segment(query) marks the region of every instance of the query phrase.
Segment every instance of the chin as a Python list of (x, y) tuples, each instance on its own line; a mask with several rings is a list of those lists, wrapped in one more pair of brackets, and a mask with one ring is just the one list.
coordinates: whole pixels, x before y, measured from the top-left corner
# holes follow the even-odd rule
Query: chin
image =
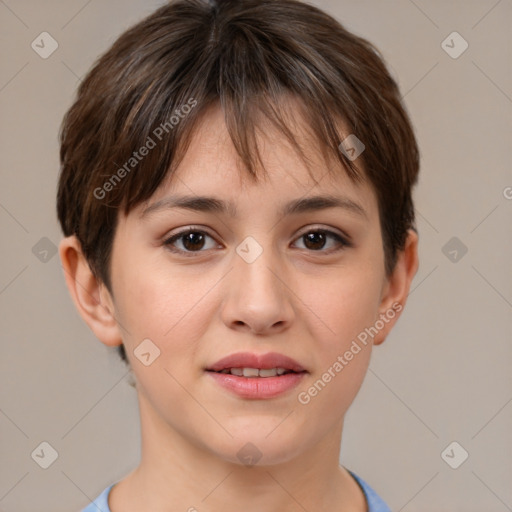
[(304, 448), (303, 441), (298, 434), (295, 438), (290, 429), (290, 425), (275, 427), (280, 423), (268, 420), (249, 427), (236, 428), (232, 425), (226, 427), (233, 437), (217, 449), (211, 446), (218, 456), (228, 462), (243, 466), (270, 466), (287, 463), (299, 454)]

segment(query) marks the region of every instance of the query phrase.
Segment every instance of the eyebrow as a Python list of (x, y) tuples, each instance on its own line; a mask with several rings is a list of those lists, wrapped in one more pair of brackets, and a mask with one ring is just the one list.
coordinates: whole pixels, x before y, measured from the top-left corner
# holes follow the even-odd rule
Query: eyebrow
[[(237, 209), (235, 204), (232, 200), (225, 201), (214, 197), (202, 196), (167, 196), (145, 208), (139, 217), (144, 218), (155, 212), (175, 208), (181, 208), (194, 211), (207, 212), (227, 215), (231, 217), (237, 217)], [(368, 219), (368, 215), (362, 206), (347, 197), (342, 197), (330, 195), (317, 195), (294, 200), (284, 205), (277, 214), (280, 216), (285, 216), (309, 212), (317, 211), (329, 208), (341, 208), (354, 213)]]

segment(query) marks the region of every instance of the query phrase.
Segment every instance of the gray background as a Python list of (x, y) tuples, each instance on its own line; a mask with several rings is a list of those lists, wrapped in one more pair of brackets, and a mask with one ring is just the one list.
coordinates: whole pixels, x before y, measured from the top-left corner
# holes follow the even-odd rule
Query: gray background
[[(511, 136), (512, 132), (511, 1), (318, 0), (316, 4), (336, 16), (346, 27), (374, 42), (381, 50), (399, 83), (415, 127), (422, 152), (421, 182), (415, 192), (420, 238), (420, 265), (405, 312), (386, 343), (374, 350), (367, 379), (347, 416), (341, 455), (343, 464), (367, 480), (395, 511), (472, 511), (503, 512), (512, 509), (512, 375), (511, 368), (512, 248), (510, 233), (512, 211)], [(81, 509), (108, 484), (119, 480), (137, 465), (140, 453), (136, 393), (128, 384), (127, 370), (115, 354), (98, 342), (75, 310), (67, 291), (59, 258), (50, 251), (62, 238), (55, 215), (55, 195), (59, 164), (57, 134), (62, 116), (70, 105), (80, 78), (117, 35), (164, 2), (136, 0), (68, 1), (0, 0), (0, 129), (1, 169), (0, 216), (2, 252), (0, 271), (1, 345), (0, 370), (0, 512), (61, 512)], [(30, 46), (42, 31), (48, 31), (60, 46), (48, 59), (42, 59)], [(47, 469), (42, 469), (30, 455), (45, 440), (58, 452), (58, 459)], [(470, 454), (458, 469), (452, 469), (440, 455), (455, 440)], [(469, 43), (467, 51), (453, 59), (440, 44), (455, 30)], [(448, 41), (452, 52), (462, 49), (460, 40)], [(457, 462), (462, 452), (457, 446), (448, 460)], [(454, 236), (456, 245), (445, 247)]]

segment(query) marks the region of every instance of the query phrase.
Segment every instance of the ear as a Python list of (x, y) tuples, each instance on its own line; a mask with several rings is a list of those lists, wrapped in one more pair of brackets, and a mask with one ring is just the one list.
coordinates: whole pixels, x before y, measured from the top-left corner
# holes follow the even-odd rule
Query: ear
[(82, 253), (80, 241), (73, 235), (62, 240), (59, 245), (59, 253), (67, 286), (78, 312), (100, 341), (109, 346), (115, 346), (122, 344), (122, 337), (114, 313), (113, 300), (105, 285), (94, 276), (87, 261)]
[(379, 308), (379, 320), (385, 325), (374, 337), (373, 344), (378, 345), (383, 342), (397, 321), (405, 305), (412, 281), (418, 269), (418, 235), (415, 230), (409, 229), (404, 249), (398, 253), (395, 267), (391, 275), (387, 278), (382, 290), (381, 301)]

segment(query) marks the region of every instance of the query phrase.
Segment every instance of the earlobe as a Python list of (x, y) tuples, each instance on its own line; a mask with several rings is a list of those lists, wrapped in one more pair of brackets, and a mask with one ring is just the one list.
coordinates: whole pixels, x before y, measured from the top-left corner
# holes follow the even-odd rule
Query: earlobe
[(379, 310), (379, 316), (384, 326), (374, 338), (373, 345), (379, 345), (384, 341), (401, 314), (405, 305), (412, 281), (418, 269), (419, 264), (418, 255), (418, 233), (414, 230), (410, 228), (403, 251), (399, 252), (394, 270), (387, 280), (386, 284), (383, 289), (383, 293)]
[(76, 308), (83, 319), (101, 342), (109, 346), (116, 346), (122, 344), (122, 339), (116, 319), (114, 307), (112, 299), (104, 284), (99, 281), (93, 274), (87, 261), (82, 253), (79, 240), (73, 235), (62, 240), (59, 245), (59, 253), (67, 286)]

